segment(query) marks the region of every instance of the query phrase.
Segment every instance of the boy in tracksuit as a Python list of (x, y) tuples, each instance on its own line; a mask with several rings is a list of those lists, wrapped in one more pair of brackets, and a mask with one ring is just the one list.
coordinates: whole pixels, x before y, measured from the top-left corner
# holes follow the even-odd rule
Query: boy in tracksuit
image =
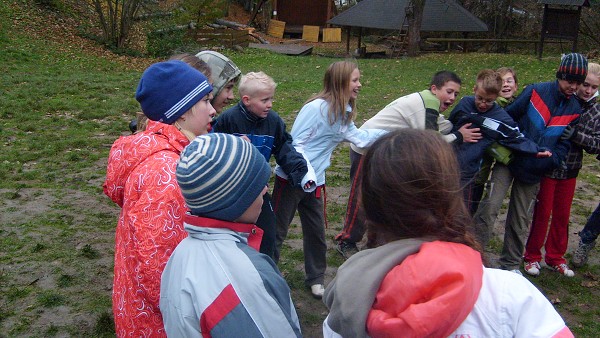
[[(272, 78), (262, 72), (250, 72), (242, 76), (239, 85), (240, 100), (238, 104), (230, 108), (221, 114), (213, 127), (214, 132), (228, 133), (243, 137), (250, 141), (260, 152), (268, 163), (272, 155), (277, 163), (288, 176), (290, 181), (294, 185), (300, 185), (308, 192), (314, 190), (316, 177), (312, 168), (302, 155), (292, 146), (292, 138), (286, 130), (286, 125), (276, 112), (272, 110), (272, 106), (276, 85)], [(273, 258), (275, 247), (275, 216), (271, 204), (271, 196), (267, 193), (264, 197), (262, 212), (257, 222), (258, 226), (265, 231), (260, 251)]]
[(525, 136), (551, 152), (553, 156), (546, 158), (538, 158), (516, 154), (508, 166), (496, 163), (486, 193), (474, 217), (478, 236), (484, 247), (487, 243), (505, 195), (512, 183), (502, 252), (499, 262), (500, 268), (521, 274), (519, 269), (524, 251), (524, 243), (528, 235), (533, 210), (540, 181), (545, 174), (558, 167), (564, 161), (568, 147), (568, 142), (561, 142), (560, 137), (567, 125), (578, 117), (581, 111), (580, 103), (574, 96), (577, 86), (585, 80), (587, 72), (587, 60), (581, 54), (572, 53), (563, 57), (556, 75), (556, 81), (533, 84), (527, 87), (511, 105), (507, 106), (506, 111), (517, 123), (521, 131)]
[(550, 157), (551, 153), (543, 150), (534, 142), (524, 137), (514, 121), (496, 101), (502, 87), (502, 76), (492, 69), (485, 69), (478, 73), (474, 90), (474, 95), (464, 97), (451, 112), (449, 119), (453, 125), (453, 130), (457, 130), (468, 122), (479, 128), (484, 138), (475, 143), (466, 143), (454, 144), (461, 171), (461, 186), (463, 188), (465, 203), (473, 215), (475, 208), (478, 204), (472, 199), (475, 183), (475, 179), (480, 170), (483, 158), (488, 147), (496, 141), (514, 150), (539, 157)]

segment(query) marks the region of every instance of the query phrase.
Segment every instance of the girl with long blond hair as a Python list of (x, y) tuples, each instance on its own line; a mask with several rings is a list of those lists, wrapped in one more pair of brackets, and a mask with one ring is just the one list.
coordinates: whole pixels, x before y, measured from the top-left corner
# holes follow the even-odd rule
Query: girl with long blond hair
[(306, 286), (310, 288), (314, 297), (321, 298), (324, 291), (324, 275), (326, 267), (326, 255), (324, 203), (325, 197), (325, 170), (329, 167), (332, 152), (339, 143), (346, 141), (365, 148), (386, 132), (382, 130), (358, 130), (353, 121), (356, 116), (356, 100), (361, 89), (360, 72), (356, 63), (351, 61), (339, 61), (331, 64), (325, 73), (322, 90), (307, 101), (298, 114), (291, 131), (294, 146), (307, 160), (315, 172), (317, 189), (310, 193), (288, 183), (287, 177), (279, 167), (276, 168), (276, 180), (273, 195), (277, 232), (275, 259), (278, 261), (282, 244), (287, 235), (288, 228), (297, 209), (300, 216), (303, 234), (303, 248), (305, 260)]

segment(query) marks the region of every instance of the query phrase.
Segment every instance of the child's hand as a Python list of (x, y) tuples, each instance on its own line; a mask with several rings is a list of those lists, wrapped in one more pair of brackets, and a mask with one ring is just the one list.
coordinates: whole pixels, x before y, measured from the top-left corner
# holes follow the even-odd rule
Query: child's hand
[(482, 135), (479, 128), (470, 128), (471, 124), (472, 123), (468, 123), (464, 125), (458, 130), (462, 135), (463, 137), (463, 142), (475, 143), (479, 141), (478, 140), (482, 138)]
[(251, 140), (245, 135), (240, 135), (239, 137), (244, 140), (250, 143), (251, 143)]
[(552, 153), (550, 151), (546, 150), (546, 151), (539, 152), (536, 154), (536, 158), (547, 158), (552, 156)]

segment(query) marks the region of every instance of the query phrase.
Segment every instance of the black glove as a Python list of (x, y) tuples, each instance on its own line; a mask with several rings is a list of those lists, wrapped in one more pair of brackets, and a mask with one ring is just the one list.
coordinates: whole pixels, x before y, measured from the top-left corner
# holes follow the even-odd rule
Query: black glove
[(561, 140), (566, 140), (571, 139), (575, 135), (577, 131), (576, 130), (573, 126), (569, 125), (564, 129), (564, 130), (561, 136)]

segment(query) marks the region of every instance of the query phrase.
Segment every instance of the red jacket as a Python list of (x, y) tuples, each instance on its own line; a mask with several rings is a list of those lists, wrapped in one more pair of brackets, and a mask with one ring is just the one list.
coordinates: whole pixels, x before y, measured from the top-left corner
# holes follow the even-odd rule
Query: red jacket
[(113, 144), (109, 155), (106, 180), (103, 185), (104, 193), (122, 208), (116, 230), (113, 293), (113, 311), (117, 336), (149, 337), (166, 336), (159, 307), (159, 298), (161, 274), (169, 257), (179, 242), (187, 236), (183, 228), (183, 216), (187, 209), (176, 180), (175, 171), (181, 150), (190, 142), (175, 126), (150, 121), (146, 131), (131, 136), (121, 137)]

